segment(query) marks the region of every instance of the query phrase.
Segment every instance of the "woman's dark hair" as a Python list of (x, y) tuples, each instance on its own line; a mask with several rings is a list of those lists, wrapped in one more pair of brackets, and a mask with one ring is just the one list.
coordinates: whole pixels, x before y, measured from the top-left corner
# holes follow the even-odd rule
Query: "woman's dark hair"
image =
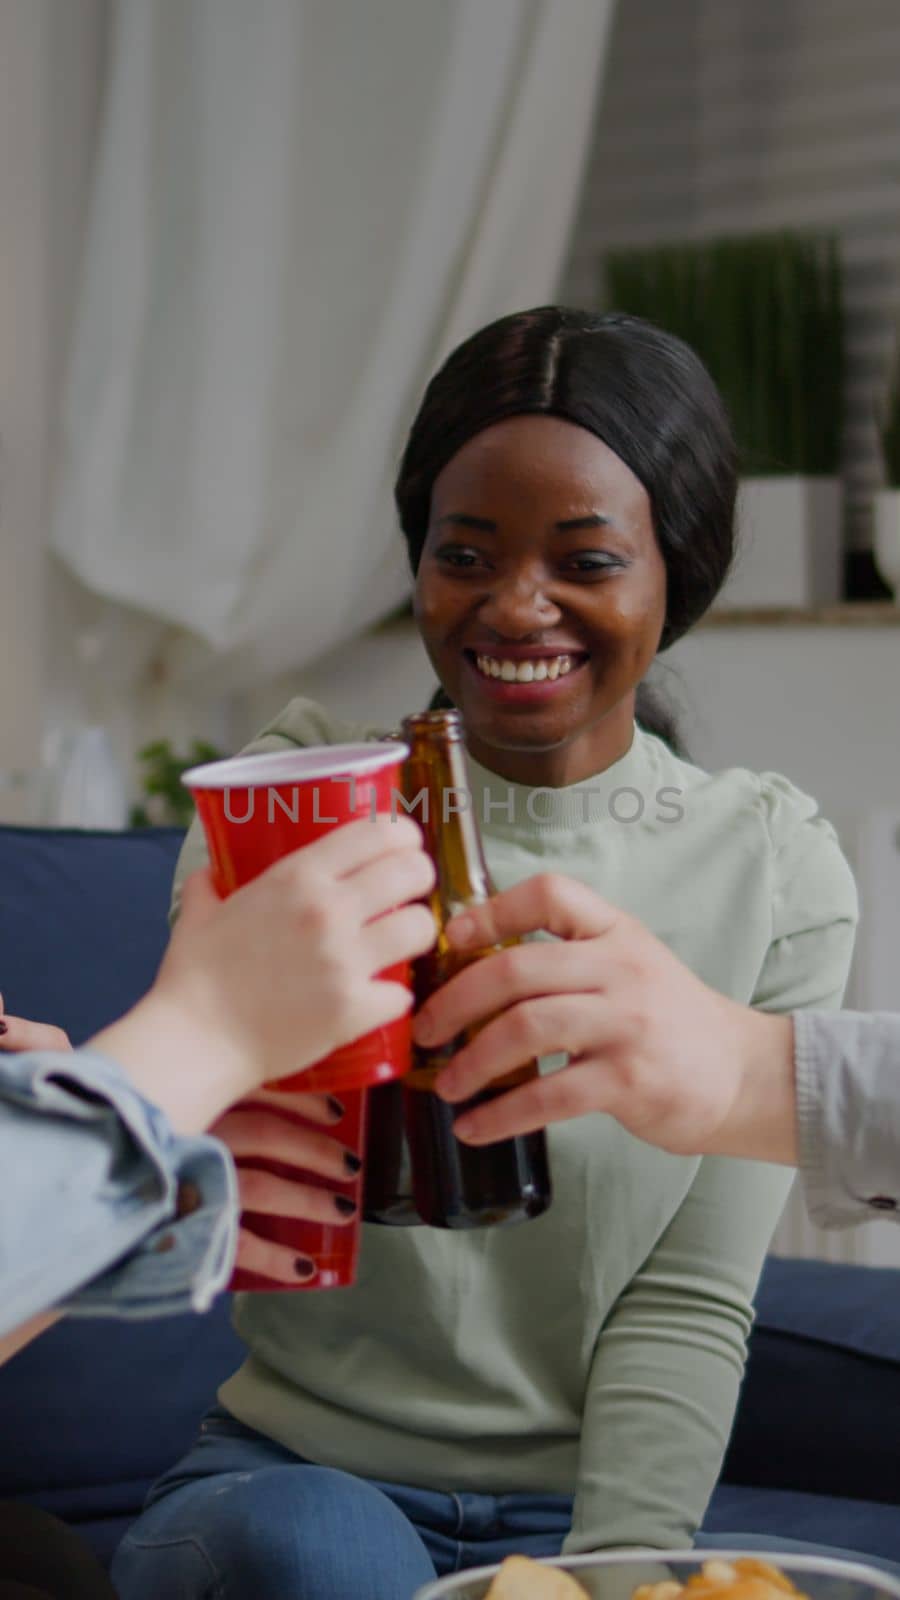
[[(431, 380), (409, 434), (395, 486), (395, 499), (413, 573), (418, 567), (427, 532), (433, 483), (442, 469), (468, 440), (501, 419), (522, 414), (545, 414), (565, 419), (595, 434), (631, 469), (649, 495), (654, 528), (667, 571), (667, 608), (660, 649), (669, 647), (703, 615), (720, 589), (733, 559), (737, 453), (725, 405), (705, 366), (685, 343), (643, 320), (618, 313), (600, 314), (549, 306), (507, 316), (478, 331), (455, 350)], [(644, 725), (672, 739), (673, 727), (656, 696), (645, 695)]]

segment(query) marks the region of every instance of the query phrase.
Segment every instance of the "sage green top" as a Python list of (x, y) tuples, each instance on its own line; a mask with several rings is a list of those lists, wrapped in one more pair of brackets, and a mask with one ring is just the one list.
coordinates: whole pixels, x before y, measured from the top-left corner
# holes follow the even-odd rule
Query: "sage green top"
[[(466, 1233), (366, 1226), (357, 1285), (334, 1292), (240, 1296), (235, 1322), (251, 1353), (219, 1397), (236, 1417), (304, 1457), (358, 1474), (450, 1492), (574, 1492), (576, 1509), (566, 1551), (625, 1546), (680, 1548), (690, 1544), (719, 1473), (736, 1405), (757, 1277), (793, 1176), (784, 1169), (724, 1159), (675, 1157), (655, 1151), (598, 1113), (549, 1130), (554, 1199), (548, 1213), (524, 1225)], [(812, 802), (780, 776), (733, 769), (712, 776), (678, 759), (658, 740), (637, 728), (631, 750), (614, 767), (584, 783), (553, 791), (512, 786), (471, 762), (472, 787), (492, 876), (501, 888), (545, 869), (573, 875), (640, 918), (707, 982), (736, 999), (775, 1011), (839, 1006), (848, 973), (857, 911), (854, 883), (835, 836)], [(251, 749), (346, 741), (372, 730), (337, 724), (309, 701), (294, 700)], [(203, 842), (195, 823), (178, 872), (203, 860)]]

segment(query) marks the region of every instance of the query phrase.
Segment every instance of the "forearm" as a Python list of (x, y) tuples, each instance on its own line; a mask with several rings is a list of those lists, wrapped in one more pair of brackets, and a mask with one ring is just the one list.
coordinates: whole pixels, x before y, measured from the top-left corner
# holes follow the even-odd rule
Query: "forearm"
[(140, 1095), (163, 1110), (177, 1134), (201, 1133), (246, 1092), (248, 1080), (247, 1062), (223, 1030), (215, 1037), (207, 1026), (155, 989), (122, 1018), (101, 1032), (90, 1043), (90, 1047), (118, 1063)]
[(723, 1070), (734, 1075), (733, 1104), (707, 1146), (708, 1153), (794, 1166), (798, 1163), (798, 1128), (795, 1073), (793, 1017), (768, 1014), (729, 1003), (721, 1051)]
[(765, 1254), (792, 1181), (789, 1172), (755, 1163), (707, 1157), (701, 1162), (684, 1201), (643, 1268), (618, 1301), (600, 1336), (588, 1384), (573, 1527), (565, 1547), (567, 1553), (628, 1545), (649, 1548), (684, 1548), (690, 1546), (719, 1474), (736, 1407), (752, 1316), (752, 1300)]
[(653, 1329), (649, 1302), (635, 1315), (616, 1313), (618, 1327), (600, 1357), (594, 1378), (597, 1388), (586, 1411), (578, 1484), (572, 1526), (564, 1547), (565, 1554), (620, 1548), (680, 1549), (690, 1547), (721, 1466), (738, 1392), (742, 1367), (739, 1350), (744, 1330), (735, 1330), (736, 1359), (711, 1372), (709, 1352), (679, 1330), (677, 1308), (660, 1285)]

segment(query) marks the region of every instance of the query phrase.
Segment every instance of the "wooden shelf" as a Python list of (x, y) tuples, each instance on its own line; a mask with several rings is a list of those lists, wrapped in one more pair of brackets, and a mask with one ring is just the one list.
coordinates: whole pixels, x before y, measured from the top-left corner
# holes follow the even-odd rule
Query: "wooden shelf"
[(864, 602), (857, 601), (819, 608), (804, 609), (769, 607), (734, 609), (714, 609), (705, 615), (697, 627), (806, 627), (810, 626), (845, 627), (900, 627), (900, 605), (893, 602), (878, 601)]

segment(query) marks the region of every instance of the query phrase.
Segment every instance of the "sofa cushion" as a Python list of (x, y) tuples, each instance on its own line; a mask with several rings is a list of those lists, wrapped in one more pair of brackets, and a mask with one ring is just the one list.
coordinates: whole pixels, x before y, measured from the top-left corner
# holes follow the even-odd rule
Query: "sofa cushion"
[(777, 1550), (779, 1540), (793, 1540), (825, 1546), (823, 1553), (851, 1552), (863, 1559), (880, 1558), (900, 1564), (900, 1515), (896, 1507), (863, 1499), (846, 1499), (820, 1494), (779, 1489), (721, 1484), (715, 1491), (701, 1531), (734, 1540), (735, 1547), (740, 1547), (740, 1536), (749, 1534), (773, 1541)]
[(763, 1485), (900, 1505), (900, 1459), (893, 1420), (900, 1416), (900, 1271), (814, 1261), (769, 1258), (757, 1296), (757, 1315), (737, 1418), (722, 1475), (727, 1483)]
[(114, 833), (0, 827), (0, 989), (8, 1012), (55, 1024), (65, 1029), (74, 1043), (80, 1043), (135, 1002), (153, 980), (166, 940), (170, 887), (183, 834), (179, 829), (153, 829)]
[(142, 1322), (85, 1319), (59, 1322), (0, 1369), (0, 1414), (3, 1420), (0, 1459), (0, 1499), (23, 1496), (73, 1523), (136, 1515), (151, 1483), (188, 1449), (207, 1406), (213, 1403), (218, 1385), (234, 1372), (243, 1357), (243, 1347), (230, 1325), (230, 1297), (224, 1296), (206, 1313)]
[(900, 1367), (900, 1271), (892, 1268), (878, 1268), (813, 1260), (801, 1260), (769, 1257), (757, 1293), (757, 1325), (774, 1334), (778, 1332), (815, 1341), (868, 1358), (885, 1361), (895, 1368)]
[[(59, 1323), (0, 1370), (0, 1497), (23, 1495), (74, 1521), (134, 1516), (151, 1481), (185, 1450), (219, 1383), (239, 1365), (243, 1349), (230, 1327), (230, 1304), (223, 1298), (208, 1314), (141, 1323), (95, 1320)], [(183, 834), (177, 828), (115, 833), (0, 827), (0, 987), (8, 1011), (63, 1026), (77, 1044), (129, 1007), (151, 984), (165, 946), (170, 885)]]

